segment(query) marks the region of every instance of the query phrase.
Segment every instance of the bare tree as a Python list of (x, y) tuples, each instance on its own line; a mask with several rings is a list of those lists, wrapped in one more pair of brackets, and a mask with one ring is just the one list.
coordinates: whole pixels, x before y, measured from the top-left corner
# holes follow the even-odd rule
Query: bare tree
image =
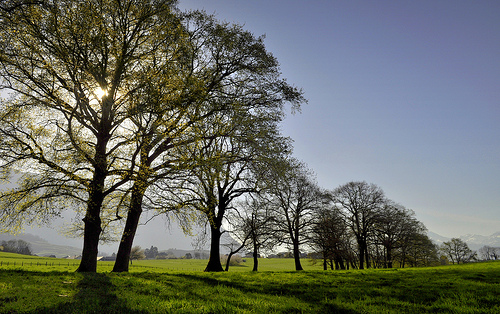
[(449, 259), (453, 264), (457, 263), (457, 264), (470, 262), (470, 261), (475, 259), (476, 255), (476, 252), (471, 250), (468, 246), (466, 242), (458, 238), (453, 238), (447, 242), (443, 242), (440, 249)]
[(386, 202), (381, 209), (377, 218), (374, 223), (375, 238), (378, 244), (382, 245), (384, 249), (384, 267), (389, 268), (393, 268), (393, 254), (394, 250), (401, 248), (410, 241), (407, 240), (426, 230), (421, 228), (422, 225), (416, 220), (414, 212), (390, 200), (386, 200)]
[(350, 253), (350, 240), (348, 227), (338, 209), (330, 206), (325, 206), (316, 213), (315, 222), (311, 235), (311, 245), (316, 251), (322, 255), (323, 261), (323, 269), (327, 270), (329, 264), (331, 269), (345, 269), (349, 267)]
[(334, 204), (340, 211), (344, 217), (346, 222), (351, 230), (355, 235), (358, 246), (359, 264), (359, 268), (363, 270), (366, 259), (366, 266), (370, 267), (368, 251), (369, 238), (373, 235), (375, 223), (379, 217), (380, 212), (385, 203), (385, 195), (381, 188), (373, 184), (369, 184), (365, 182), (350, 182), (335, 189), (331, 194), (331, 198)]
[(307, 169), (305, 165), (294, 159), (290, 158), (277, 161), (273, 169), (274, 173), (270, 173), (271, 176), (269, 192), (276, 221), (276, 233), (283, 243), (291, 247), (292, 249), (296, 270), (303, 270), (300, 260), (301, 255), (300, 246), (308, 242), (308, 237), (314, 224), (314, 214), (323, 204), (326, 200), (323, 191), (318, 187), (310, 170)]
[(500, 247), (499, 247), (484, 246), (479, 249), (479, 253), (481, 257), (482, 260), (496, 260), (500, 259)]
[(403, 239), (402, 243), (396, 251), (395, 254), (395, 260), (399, 260), (400, 267), (404, 268), (407, 264), (413, 267), (422, 266), (430, 266), (438, 264), (439, 260), (438, 252), (440, 248), (426, 235), (426, 230), (420, 222), (421, 227), (412, 233), (410, 233)]
[(232, 214), (228, 220), (231, 235), (240, 243), (239, 249), (244, 247), (252, 252), (253, 260), (253, 267), (252, 271), (258, 271), (258, 258), (261, 250), (269, 250), (276, 245), (279, 241), (276, 236), (273, 226), (275, 225), (275, 218), (272, 214), (270, 203), (264, 198), (258, 194), (254, 195), (250, 194), (243, 201), (239, 202)]

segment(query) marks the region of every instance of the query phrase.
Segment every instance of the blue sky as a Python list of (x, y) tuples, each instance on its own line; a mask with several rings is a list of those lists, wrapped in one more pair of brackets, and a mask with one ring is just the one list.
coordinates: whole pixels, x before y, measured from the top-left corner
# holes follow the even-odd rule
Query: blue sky
[[(292, 84), (303, 89), (309, 103), (302, 108), (302, 113), (288, 116), (283, 126), (283, 133), (294, 139), (295, 155), (316, 172), (320, 187), (331, 189), (350, 181), (365, 181), (379, 185), (388, 197), (415, 211), (417, 218), (432, 231), (447, 237), (456, 237), (470, 233), (488, 235), (500, 231), (500, 1), (422, 0), (417, 1), (253, 0), (180, 0), (180, 9), (204, 9), (222, 20), (241, 24), (256, 35), (266, 35), (266, 46), (279, 60), (284, 77)], [(161, 220), (139, 228), (135, 243), (145, 248), (154, 245), (160, 248), (191, 248), (191, 241), (174, 228), (169, 234)], [(45, 234), (52, 242), (58, 242), (56, 231), (49, 229)], [(106, 246), (102, 249), (112, 253), (115, 246)]]
[(284, 77), (292, 84), (302, 88), (309, 103), (302, 108), (302, 113), (288, 116), (283, 126), (283, 132), (294, 139), (295, 155), (315, 171), (322, 187), (332, 189), (349, 181), (362, 180), (380, 185), (388, 197), (415, 211), (417, 216), (431, 231), (450, 237), (472, 233), (489, 235), (500, 230), (500, 1), (414, 1), (248, 0), (180, 0), (180, 9), (204, 9), (222, 20), (241, 24), (256, 35), (266, 35), (266, 48), (279, 59)]

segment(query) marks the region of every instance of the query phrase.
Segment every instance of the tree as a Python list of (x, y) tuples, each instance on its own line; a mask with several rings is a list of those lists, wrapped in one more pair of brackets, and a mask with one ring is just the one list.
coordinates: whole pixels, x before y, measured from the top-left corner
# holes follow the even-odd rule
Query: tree
[(144, 252), (145, 258), (150, 259), (155, 259), (157, 257), (158, 253), (158, 248), (153, 246), (152, 245), (150, 249), (146, 248)]
[(84, 211), (84, 240), (82, 258), (78, 272), (96, 272), (98, 245), (102, 230), (101, 215), (105, 199), (130, 180), (129, 165), (125, 165), (123, 155), (136, 150), (134, 131), (129, 128), (131, 116), (137, 115), (136, 94), (145, 84), (144, 79), (151, 79), (149, 68), (161, 59), (154, 58), (162, 43), (170, 38), (173, 5), (175, 1), (93, 0), (81, 2), (62, 0), (55, 2), (41, 2), (10, 1), (0, 12), (0, 22), (4, 31), (0, 37), (1, 88), (11, 90), (13, 97), (2, 104), (0, 115), (2, 142), (0, 154), (6, 172), (23, 169), (26, 175), (19, 188), (2, 195), (0, 199), (8, 210), (2, 214), (2, 222), (11, 225), (48, 219), (68, 207), (68, 199)]
[(479, 253), (481, 257), (482, 260), (498, 260), (500, 257), (500, 247), (496, 247), (484, 246), (479, 249)]
[(277, 241), (275, 231), (273, 227), (275, 223), (275, 218), (272, 214), (270, 203), (264, 198), (257, 194), (255, 195), (250, 194), (236, 206), (236, 209), (228, 220), (231, 235), (240, 243), (241, 248), (245, 247), (252, 251), (253, 261), (253, 267), (252, 271), (258, 271), (258, 259), (259, 253), (262, 249), (269, 250), (276, 245)]
[[(182, 147), (191, 145), (197, 149), (206, 145), (217, 145), (215, 137), (234, 137), (214, 128), (209, 130), (205, 129), (207, 125), (220, 125), (223, 120), (234, 126), (236, 122), (229, 120), (236, 116), (243, 125), (254, 123), (241, 119), (241, 112), (254, 112), (245, 116), (261, 120), (270, 124), (271, 118), (263, 118), (264, 113), (276, 120), (280, 117), (283, 103), (290, 102), (295, 106), (303, 100), (301, 92), (290, 86), (280, 78), (276, 60), (265, 49), (262, 38), (256, 38), (250, 33), (245, 31), (239, 26), (220, 22), (202, 12), (192, 12), (184, 16), (181, 22), (184, 32), (186, 45), (168, 51), (181, 52), (183, 56), (182, 62), (175, 63), (168, 76), (146, 89), (141, 106), (154, 109), (142, 110), (143, 114), (132, 120), (135, 126), (140, 149), (132, 176), (133, 184), (127, 219), (114, 271), (126, 271), (128, 266), (126, 261), (135, 233), (146, 195), (149, 207), (153, 207), (151, 200), (153, 192), (146, 192), (153, 188), (162, 190), (163, 195), (180, 181), (173, 180), (183, 168), (193, 169), (191, 154), (195, 151)], [(172, 203), (170, 196), (155, 198), (158, 210), (172, 209), (177, 213), (181, 208)], [(171, 58), (167, 58), (168, 63), (160, 68), (162, 73), (171, 68)], [(199, 149), (196, 153), (203, 154)], [(255, 113), (260, 111), (260, 117)], [(245, 141), (251, 141), (250, 136)], [(208, 162), (197, 158), (201, 162)]]
[(384, 267), (389, 268), (393, 268), (393, 252), (408, 243), (407, 240), (417, 236), (417, 234), (423, 232), (425, 229), (414, 216), (414, 212), (390, 200), (386, 200), (381, 209), (376, 220), (374, 222), (375, 237), (378, 243), (384, 247)]
[(338, 209), (325, 206), (316, 213), (315, 218), (314, 226), (311, 233), (311, 246), (323, 257), (323, 269), (327, 270), (329, 264), (331, 269), (345, 269), (349, 267), (350, 251), (350, 243), (348, 228), (341, 214)]
[(439, 248), (425, 233), (426, 230), (420, 222), (421, 227), (414, 232), (407, 235), (395, 253), (395, 260), (399, 260), (400, 267), (404, 268), (408, 264), (413, 267), (422, 266), (430, 266), (438, 264), (439, 260), (438, 252)]
[(308, 241), (308, 237), (314, 224), (314, 213), (320, 208), (326, 200), (324, 194), (314, 180), (311, 171), (306, 168), (305, 165), (294, 159), (290, 158), (277, 161), (273, 170), (271, 187), (269, 191), (273, 208), (273, 214), (275, 217), (275, 223), (276, 233), (283, 243), (291, 246), (295, 263), (295, 270), (303, 270), (300, 260), (300, 246), (304, 244)]
[(8, 241), (2, 241), (0, 247), (2, 247), (2, 251), (26, 255), (32, 255), (31, 244), (23, 240), (10, 240)]
[[(216, 109), (233, 103), (227, 100), (240, 95), (241, 104), (281, 106), (284, 101), (294, 102), (302, 95), (280, 78), (276, 60), (264, 50), (262, 42), (240, 28), (217, 23), (200, 12), (187, 15), (195, 17), (182, 25), (173, 0), (145, 1), (128, 0), (124, 1), (98, 0), (79, 2), (64, 0), (56, 2), (25, 2), (20, 0), (4, 2), (1, 11), (1, 24), (6, 31), (0, 38), (2, 87), (13, 92), (14, 98), (2, 104), (0, 119), (2, 134), (1, 156), (6, 177), (10, 170), (22, 169), (29, 172), (19, 189), (4, 194), (1, 200), (8, 208), (1, 218), (4, 226), (48, 220), (68, 207), (68, 199), (76, 207), (85, 211), (84, 226), (84, 247), (79, 271), (95, 271), (98, 242), (102, 231), (102, 213), (106, 198), (125, 195), (115, 208), (122, 209), (129, 202), (128, 213), (117, 261), (117, 271), (125, 271), (146, 190), (159, 178), (168, 177), (169, 171), (157, 171), (177, 166), (170, 159), (164, 160), (171, 148), (191, 140), (184, 135), (195, 121), (199, 121)], [(187, 25), (201, 26), (191, 32), (187, 31)]]
[(130, 258), (130, 264), (132, 264), (132, 260), (136, 260), (143, 259), (145, 258), (145, 254), (144, 250), (142, 250), (140, 246), (134, 246), (131, 251)]
[(385, 202), (385, 195), (381, 188), (373, 184), (369, 184), (365, 182), (350, 182), (335, 189), (330, 195), (335, 207), (339, 209), (344, 217), (349, 227), (354, 234), (358, 245), (359, 265), (359, 269), (364, 269), (364, 263), (366, 258), (366, 266), (370, 268), (368, 250), (368, 242), (374, 231), (374, 225), (378, 218), (381, 209)]
[(229, 254), (223, 256), (223, 259), (221, 260), (221, 264), (225, 264), (225, 268), (224, 271), (228, 272), (230, 266), (235, 264), (231, 263), (232, 257), (237, 255), (235, 254), (239, 253), (246, 245), (247, 240), (248, 242), (248, 238), (244, 239), (242, 243), (240, 243), (236, 241), (231, 237), (227, 231), (223, 233), (228, 236), (229, 240), (228, 242), (223, 244), (223, 246), (227, 249), (229, 249)]
[(206, 125), (205, 129), (200, 129), (206, 139), (189, 148), (190, 157), (193, 162), (193, 166), (185, 185), (182, 187), (183, 193), (178, 193), (180, 201), (184, 206), (193, 208), (204, 214), (210, 229), (211, 240), (210, 249), (210, 256), (206, 271), (223, 271), (220, 261), (220, 238), (223, 232), (222, 225), (227, 216), (227, 212), (233, 209), (233, 202), (243, 195), (259, 191), (259, 181), (256, 175), (258, 167), (264, 161), (283, 153), (286, 141), (279, 134), (276, 124), (281, 116), (272, 114), (268, 110), (262, 109), (254, 112), (243, 110), (235, 111), (213, 116), (210, 124)]
[(453, 264), (457, 263), (457, 264), (470, 262), (471, 260), (475, 259), (476, 252), (471, 250), (468, 246), (466, 242), (458, 238), (452, 238), (449, 242), (445, 242), (441, 245), (440, 249), (449, 259)]

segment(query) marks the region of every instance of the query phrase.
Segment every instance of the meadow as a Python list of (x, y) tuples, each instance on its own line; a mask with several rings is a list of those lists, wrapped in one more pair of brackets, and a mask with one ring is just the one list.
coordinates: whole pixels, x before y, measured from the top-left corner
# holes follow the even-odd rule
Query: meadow
[(30, 257), (7, 253), (0, 253), (0, 313), (253, 313), (500, 313), (500, 262), (476, 263), (424, 268), (351, 270), (347, 271), (322, 271), (319, 264), (313, 265), (307, 260), (302, 261), (305, 271), (294, 272), (292, 259), (260, 259), (260, 272), (251, 272), (252, 266), (250, 258), (243, 266), (231, 266), (228, 273), (204, 273), (205, 260), (152, 260), (134, 261), (129, 273), (111, 274), (112, 262), (99, 262), (97, 274), (74, 273), (79, 262), (59, 259)]

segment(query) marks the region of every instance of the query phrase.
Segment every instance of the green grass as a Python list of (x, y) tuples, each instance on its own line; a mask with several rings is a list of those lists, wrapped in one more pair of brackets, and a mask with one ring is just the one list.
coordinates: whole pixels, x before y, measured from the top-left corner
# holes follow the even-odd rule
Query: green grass
[[(69, 270), (64, 266), (0, 266), (0, 313), (232, 313), (443, 313), (500, 313), (500, 262), (480, 263), (429, 268), (378, 270), (323, 271), (305, 261), (306, 271), (293, 272), (293, 261), (286, 259), (268, 260), (262, 259), (260, 263), (262, 271), (251, 273), (251, 259), (248, 265), (233, 267), (226, 273), (202, 273), (206, 261), (188, 260), (135, 261), (130, 273), (118, 274), (109, 273), (112, 263), (100, 263), (98, 274), (82, 274), (73, 272), (76, 267)], [(24, 258), (13, 254), (8, 257), (0, 253), (0, 261), (19, 261)], [(50, 261), (57, 263), (58, 259), (32, 259), (40, 264)], [(198, 271), (179, 269), (193, 267)]]
[[(7, 269), (16, 269), (21, 268), (25, 270), (42, 271), (56, 271), (60, 270), (69, 271), (77, 270), (80, 260), (73, 260), (31, 256), (0, 252), (0, 267)], [(207, 264), (207, 260), (187, 259), (167, 259), (163, 260), (134, 260), (132, 265), (128, 268), (132, 272), (157, 271), (181, 272), (190, 271), (203, 271)], [(259, 271), (290, 271), (295, 269), (294, 263), (293, 259), (259, 259)], [(243, 265), (229, 267), (229, 272), (247, 272), (252, 270), (253, 266), (253, 261), (250, 257)], [(302, 265), (305, 270), (322, 270), (322, 263), (313, 264), (310, 260), (306, 259), (302, 261)], [(98, 272), (111, 272), (114, 262), (102, 262), (98, 261)]]

